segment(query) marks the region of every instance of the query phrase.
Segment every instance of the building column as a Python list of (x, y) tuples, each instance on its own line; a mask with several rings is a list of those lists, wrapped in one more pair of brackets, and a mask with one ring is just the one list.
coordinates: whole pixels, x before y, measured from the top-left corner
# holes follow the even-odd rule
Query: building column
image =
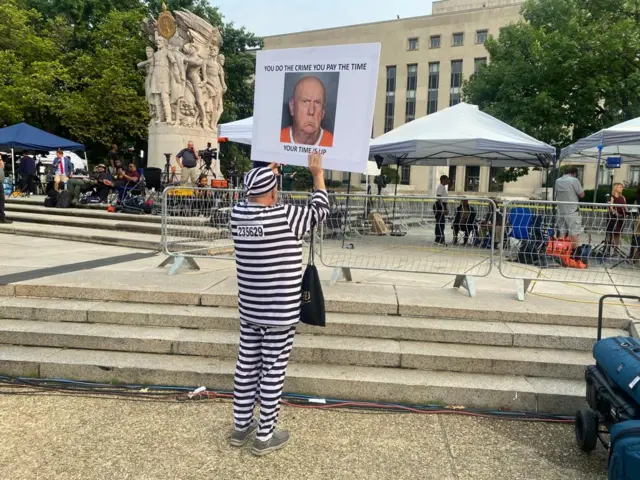
[(490, 171), (490, 167), (480, 167), (480, 175), (479, 194), (484, 194), (489, 192)]

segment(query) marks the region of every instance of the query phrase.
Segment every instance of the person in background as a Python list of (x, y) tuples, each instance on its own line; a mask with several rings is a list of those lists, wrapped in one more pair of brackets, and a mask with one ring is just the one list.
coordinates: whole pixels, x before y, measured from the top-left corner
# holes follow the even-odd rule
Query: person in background
[[(301, 312), (302, 260), (302, 238), (325, 219), (329, 211), (328, 198), (324, 182), (321, 154), (310, 154), (308, 159), (314, 187), (312, 199), (306, 207), (277, 204), (278, 195), (275, 165), (253, 169), (244, 176), (246, 199), (234, 206), (231, 215), (231, 227), (236, 255), (240, 320), (240, 342), (234, 382), (234, 430), (229, 440), (232, 447), (244, 446), (256, 432), (251, 452), (257, 456), (263, 456), (283, 447), (290, 441), (289, 432), (276, 430), (286, 370)], [(260, 402), (259, 420), (254, 419), (254, 406)]]
[(122, 178), (127, 181), (128, 184), (137, 184), (140, 180), (141, 176), (134, 162), (129, 162), (127, 171), (122, 174)]
[(113, 175), (115, 173), (117, 165), (116, 162), (121, 162), (119, 158), (118, 151), (118, 146), (115, 144), (113, 144), (110, 151), (108, 153), (108, 160), (110, 165), (110, 169)]
[(127, 170), (125, 170), (120, 167), (117, 168), (115, 178), (115, 188), (130, 187), (135, 185), (139, 182), (140, 178), (140, 174), (137, 170), (136, 166), (133, 162), (129, 162)]
[(378, 192), (376, 195), (381, 196), (382, 191), (387, 185), (387, 179), (386, 175), (382, 174), (375, 177), (374, 178), (374, 183), (376, 184)]
[(464, 237), (463, 244), (467, 246), (470, 234), (476, 230), (475, 220), (476, 221), (476, 209), (470, 205), (468, 200), (461, 200), (461, 204), (457, 208), (455, 217), (452, 226), (454, 237), (453, 244), (459, 244), (459, 235), (462, 231)]
[(449, 177), (443, 174), (440, 178), (440, 183), (436, 190), (436, 197), (438, 197), (433, 207), (435, 214), (435, 219), (436, 223), (435, 228), (435, 243), (439, 245), (446, 245), (445, 234), (445, 223), (447, 211), (447, 203), (448, 193), (447, 186), (449, 182)]
[(558, 203), (558, 213), (557, 226), (559, 238), (562, 238), (568, 235), (571, 240), (574, 253), (580, 242), (580, 235), (582, 232), (582, 221), (578, 203), (580, 199), (585, 197), (583, 188), (578, 178), (578, 168), (571, 166), (567, 168), (565, 174), (555, 182), (555, 188), (556, 200), (559, 202), (571, 202), (567, 204)]
[(53, 162), (54, 176), (54, 191), (59, 192), (59, 187), (61, 182), (66, 183), (73, 175), (73, 168), (70, 157), (64, 155), (62, 150), (58, 150), (56, 153), (56, 157)]
[(295, 174), (296, 175), (295, 171), (295, 167), (290, 165), (286, 165), (282, 167), (282, 191), (294, 191)]
[(623, 191), (623, 184), (615, 182), (609, 204), (610, 203), (607, 227), (606, 229), (607, 243), (614, 246), (619, 247), (621, 243), (621, 234), (627, 214), (626, 200), (622, 193)]
[(29, 156), (26, 151), (20, 159), (19, 173), (22, 192), (31, 195), (35, 193), (34, 182), (36, 178), (37, 172), (35, 159)]
[(198, 154), (192, 141), (189, 141), (186, 148), (182, 149), (176, 156), (176, 160), (181, 169), (181, 182), (184, 186), (189, 183), (194, 186), (196, 185), (198, 176), (197, 167), (197, 163), (199, 159)]
[[(479, 222), (480, 230), (480, 237), (476, 240), (475, 245), (485, 248), (490, 248), (492, 241), (494, 246), (494, 250), (498, 250), (502, 241), (503, 229), (503, 217), (500, 205), (494, 207), (494, 203), (490, 201), (488, 212), (483, 220)], [(494, 222), (494, 209), (496, 214), (495, 223)]]
[(5, 211), (4, 183), (5, 176), (4, 169), (5, 165), (3, 160), (0, 156), (0, 224), (10, 224), (13, 222), (6, 218)]

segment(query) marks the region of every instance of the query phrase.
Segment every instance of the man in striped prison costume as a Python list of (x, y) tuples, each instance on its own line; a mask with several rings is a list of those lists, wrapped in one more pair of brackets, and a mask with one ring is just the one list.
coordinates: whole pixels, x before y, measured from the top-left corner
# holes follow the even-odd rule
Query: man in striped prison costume
[[(287, 365), (295, 334), (295, 326), (300, 318), (302, 273), (302, 237), (322, 222), (328, 213), (328, 198), (324, 183), (321, 154), (310, 154), (309, 168), (313, 178), (314, 194), (308, 206), (277, 205), (277, 180), (274, 166), (255, 168), (245, 175), (246, 199), (232, 208), (231, 225), (235, 249), (239, 295), (238, 299), (240, 316), (240, 343), (234, 383), (234, 431), (230, 440), (231, 446), (242, 446), (248, 442), (253, 433), (257, 431), (251, 452), (261, 457), (286, 445), (291, 437), (287, 431), (276, 431), (280, 402)], [(259, 421), (253, 418), (255, 402), (260, 402)]]

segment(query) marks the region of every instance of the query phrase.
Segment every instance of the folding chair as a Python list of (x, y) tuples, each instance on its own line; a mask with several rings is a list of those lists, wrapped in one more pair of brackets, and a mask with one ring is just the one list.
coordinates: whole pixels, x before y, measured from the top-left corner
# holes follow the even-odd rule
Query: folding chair
[(522, 242), (528, 242), (530, 238), (530, 229), (534, 215), (530, 208), (516, 207), (509, 212), (508, 223), (509, 221), (510, 230), (507, 238), (515, 240), (515, 242), (509, 242), (511, 256), (517, 256), (517, 253), (520, 249)]

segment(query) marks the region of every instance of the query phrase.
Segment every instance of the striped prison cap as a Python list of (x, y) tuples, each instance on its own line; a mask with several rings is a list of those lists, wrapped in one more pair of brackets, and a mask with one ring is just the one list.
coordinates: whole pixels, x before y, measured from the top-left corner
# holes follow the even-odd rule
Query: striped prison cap
[(277, 179), (272, 169), (268, 167), (257, 167), (259, 168), (254, 168), (247, 173), (244, 178), (244, 183), (247, 196), (261, 196), (269, 192), (275, 188), (277, 184)]

